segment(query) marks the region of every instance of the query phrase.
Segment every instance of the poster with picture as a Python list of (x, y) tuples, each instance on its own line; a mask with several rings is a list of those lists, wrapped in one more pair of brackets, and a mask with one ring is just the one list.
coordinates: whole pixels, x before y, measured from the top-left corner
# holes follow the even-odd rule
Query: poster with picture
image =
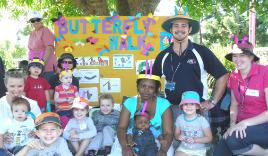
[(134, 55), (132, 54), (116, 54), (114, 55), (113, 56), (113, 69), (133, 69), (134, 67)]
[(92, 84), (99, 83), (99, 69), (75, 69), (73, 72), (74, 77), (76, 77), (79, 81), (80, 84)]
[(81, 66), (94, 67), (105, 67), (109, 66), (109, 57), (107, 56), (93, 56), (91, 57), (80, 57), (76, 58), (77, 64), (77, 66)]
[(87, 88), (79, 88), (79, 93), (80, 97), (83, 97), (87, 99), (91, 102), (97, 102), (98, 100), (98, 88), (96, 87), (89, 87)]
[(103, 93), (120, 93), (121, 91), (121, 79), (119, 78), (101, 78), (100, 81), (100, 92)]

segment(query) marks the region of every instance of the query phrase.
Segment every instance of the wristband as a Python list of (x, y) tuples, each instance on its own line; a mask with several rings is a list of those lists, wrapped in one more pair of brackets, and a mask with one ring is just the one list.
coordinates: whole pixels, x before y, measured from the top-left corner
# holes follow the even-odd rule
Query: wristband
[(212, 98), (211, 97), (208, 101), (214, 106), (218, 103)]

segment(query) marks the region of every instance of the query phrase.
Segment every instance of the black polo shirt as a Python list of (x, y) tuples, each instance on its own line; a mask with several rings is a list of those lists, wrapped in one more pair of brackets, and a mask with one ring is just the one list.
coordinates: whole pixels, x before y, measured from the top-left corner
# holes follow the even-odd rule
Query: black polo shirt
[[(216, 57), (211, 50), (201, 45), (194, 43), (189, 40), (188, 46), (183, 53), (179, 56), (174, 52), (173, 48), (173, 44), (166, 49), (160, 52), (156, 58), (153, 67), (153, 71), (155, 75), (161, 76), (165, 76), (166, 82), (171, 81), (174, 73), (173, 83), (175, 81), (175, 90), (171, 91), (167, 89), (165, 89), (166, 98), (173, 104), (179, 104), (181, 100), (181, 96), (184, 91), (194, 91), (198, 92), (201, 98), (201, 101), (208, 99), (208, 86), (207, 82), (208, 74), (210, 74), (216, 79), (217, 79), (227, 73), (227, 71), (220, 61)], [(177, 66), (178, 68), (176, 72)]]

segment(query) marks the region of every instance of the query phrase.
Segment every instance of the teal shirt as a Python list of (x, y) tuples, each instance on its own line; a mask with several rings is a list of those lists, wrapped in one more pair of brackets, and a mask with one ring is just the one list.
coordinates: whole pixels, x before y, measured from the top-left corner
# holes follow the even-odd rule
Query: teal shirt
[[(154, 117), (150, 120), (151, 127), (152, 127), (160, 134), (162, 134), (162, 116), (165, 111), (171, 106), (170, 102), (166, 99), (159, 97), (157, 97), (156, 102), (156, 109)], [(136, 96), (134, 97), (128, 98), (124, 103), (125, 108), (130, 112), (130, 123), (128, 129), (132, 129), (134, 126), (134, 115), (136, 111), (137, 107), (137, 98)]]

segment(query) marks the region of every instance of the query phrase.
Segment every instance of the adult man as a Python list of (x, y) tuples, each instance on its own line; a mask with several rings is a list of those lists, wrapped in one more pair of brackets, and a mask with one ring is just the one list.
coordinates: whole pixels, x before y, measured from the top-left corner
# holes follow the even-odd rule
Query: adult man
[[(188, 38), (189, 35), (194, 34), (198, 32), (200, 26), (198, 21), (191, 19), (188, 15), (184, 15), (180, 12), (178, 16), (172, 17), (168, 19), (162, 24), (162, 28), (173, 35), (173, 42), (171, 46), (159, 53), (156, 59), (154, 64), (153, 69), (156, 74), (160, 76), (164, 76), (166, 80), (165, 91), (167, 98), (173, 105), (173, 118), (176, 119), (180, 112), (178, 106), (175, 106), (180, 103), (181, 99), (182, 92), (187, 91), (194, 91), (198, 92), (201, 98), (202, 103), (202, 107), (208, 110), (214, 107), (219, 100), (222, 96), (225, 90), (228, 77), (227, 71), (224, 67), (212, 52), (207, 48), (201, 45), (191, 42)], [(210, 99), (208, 97), (208, 87), (207, 83), (208, 73), (212, 75), (216, 80), (216, 85), (212, 95)]]

